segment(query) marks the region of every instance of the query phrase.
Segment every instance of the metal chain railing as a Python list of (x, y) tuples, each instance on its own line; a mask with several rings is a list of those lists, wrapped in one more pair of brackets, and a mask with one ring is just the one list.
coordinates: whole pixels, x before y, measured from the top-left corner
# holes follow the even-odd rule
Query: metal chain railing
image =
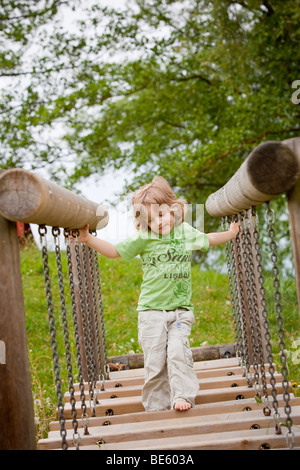
[[(270, 341), (271, 337), (268, 318), (267, 303), (265, 295), (264, 279), (263, 272), (261, 251), (260, 249), (259, 234), (256, 219), (255, 221), (253, 231), (253, 241), (254, 255), (257, 274), (257, 286), (260, 298), (260, 310), (262, 318), (262, 325), (266, 342), (267, 359), (269, 360), (269, 365), (270, 381), (272, 388), (272, 395), (276, 390), (276, 380), (274, 376), (275, 369), (273, 364), (272, 347)], [(265, 380), (263, 383), (263, 391), (264, 393), (262, 398), (263, 404), (263, 411), (266, 417), (272, 413), (269, 404), (267, 385)], [(263, 357), (263, 352), (262, 350), (261, 365), (261, 369), (265, 374), (265, 369)], [(256, 218), (256, 211), (255, 207), (251, 207), (251, 216)]]
[(290, 400), (290, 396), (288, 390), (289, 386), (287, 362), (285, 350), (283, 323), (281, 299), (279, 275), (277, 249), (277, 245), (275, 239), (275, 231), (274, 227), (275, 217), (274, 211), (270, 208), (270, 203), (268, 201), (266, 215), (268, 227), (268, 233), (270, 242), (269, 246), (270, 246), (272, 266), (273, 280), (275, 305), (276, 321), (278, 328), (279, 347), (280, 351), (281, 371), (283, 378), (282, 384), (284, 391), (283, 396), (285, 403), (284, 409), (286, 414), (286, 420), (285, 424), (288, 429), (287, 436), (287, 442), (291, 448), (293, 447), (295, 438), (292, 429), (292, 424)]
[[(273, 400), (273, 417), (276, 434), (282, 434), (281, 421), (276, 383), (274, 360), (272, 351), (270, 327), (268, 317), (266, 294), (264, 283), (262, 260), (255, 207), (251, 207), (250, 210), (222, 219), (222, 225), (224, 229), (226, 218), (228, 224), (234, 221), (239, 221), (241, 229), (235, 240), (226, 244), (226, 260), (228, 273), (229, 285), (236, 339), (236, 353), (249, 387), (253, 386), (252, 367), (254, 371), (254, 386), (257, 398), (262, 400), (264, 416), (270, 416), (271, 412), (268, 395), (267, 377), (265, 367), (265, 356), (269, 364), (268, 370), (270, 377), (271, 393)], [(271, 253), (276, 319), (278, 330), (282, 380), (284, 407), (286, 418), (285, 426), (287, 427), (286, 440), (288, 446), (293, 449), (295, 438), (292, 428), (293, 422), (291, 416), (288, 373), (285, 349), (281, 299), (280, 288), (277, 249), (274, 225), (275, 220), (274, 213), (268, 201), (267, 205), (266, 220), (268, 228), (269, 246)]]
[(84, 429), (84, 435), (89, 434), (88, 427), (89, 421), (87, 413), (87, 409), (85, 400), (84, 387), (84, 382), (82, 366), (82, 360), (80, 346), (80, 339), (78, 323), (78, 311), (76, 303), (76, 298), (74, 281), (73, 270), (72, 256), (71, 252), (70, 237), (70, 231), (65, 229), (64, 232), (65, 238), (67, 259), (68, 265), (68, 270), (70, 290), (72, 306), (72, 311), (74, 332), (76, 351), (79, 384), (80, 392), (81, 408), (82, 412), (81, 419), (82, 425)]
[[(96, 415), (97, 392), (96, 385), (96, 369), (94, 352), (93, 335), (92, 315), (91, 308), (89, 286), (89, 277), (86, 253), (86, 247), (82, 245), (83, 276), (80, 268), (77, 266), (80, 273), (79, 278), (82, 283), (81, 289), (85, 300), (85, 309), (82, 304), (83, 327), (85, 340), (86, 355), (88, 368), (88, 378), (90, 398), (90, 405), (92, 412), (92, 416)], [(79, 248), (77, 240), (75, 243), (75, 249)]]
[[(236, 250), (237, 270), (238, 292), (238, 296), (240, 309), (241, 327), (242, 334), (243, 340), (243, 368), (246, 379), (249, 387), (253, 386), (253, 381), (251, 369), (249, 349), (249, 344), (247, 334), (247, 317), (246, 310), (245, 287), (245, 283), (243, 273), (243, 250), (242, 252), (243, 237), (242, 232), (237, 235), (236, 240)], [(239, 222), (242, 226), (243, 220), (243, 215), (239, 213)]]
[(57, 226), (52, 228), (52, 233), (55, 244), (55, 251), (58, 279), (62, 318), (66, 360), (68, 375), (69, 392), (70, 396), (71, 411), (73, 431), (73, 442), (77, 450), (81, 439), (78, 431), (78, 427), (75, 395), (73, 375), (72, 368), (72, 359), (70, 347), (67, 313), (65, 298), (64, 282), (62, 268), (61, 256), (59, 240), (60, 230)]
[(57, 399), (57, 403), (59, 415), (60, 431), (62, 439), (62, 450), (68, 450), (68, 444), (66, 438), (65, 420), (62, 387), (62, 383), (60, 373), (58, 346), (56, 336), (55, 318), (54, 311), (52, 291), (51, 286), (50, 271), (48, 257), (48, 253), (46, 241), (46, 236), (47, 230), (45, 226), (39, 226), (40, 241), (42, 249), (42, 255), (44, 270), (44, 275), (46, 291), (47, 307), (48, 311), (49, 325), (51, 340), (52, 353), (54, 374), (55, 374), (55, 382)]
[[(234, 252), (234, 244), (232, 239), (230, 242), (225, 244), (226, 259), (229, 282), (231, 302), (233, 313), (233, 319), (235, 332), (236, 346), (236, 354), (241, 366), (244, 359), (243, 354), (243, 341), (242, 334), (241, 319), (239, 309), (238, 289), (237, 280), (237, 272), (235, 259)], [(228, 227), (231, 222), (236, 221), (234, 217), (227, 217)], [(226, 230), (225, 219), (224, 217), (222, 221), (222, 226), (223, 230)]]
[[(100, 325), (101, 335), (101, 352), (102, 350), (101, 359), (105, 378), (109, 380), (109, 373), (110, 371), (107, 359), (107, 351), (106, 340), (104, 320), (102, 297), (101, 281), (99, 268), (98, 261), (98, 256), (96, 251), (94, 251), (94, 264), (95, 272), (97, 287), (97, 300), (99, 312)], [(96, 235), (96, 232), (93, 233)], [(102, 367), (101, 370), (102, 372)]]
[[(261, 391), (263, 387), (266, 391), (266, 380), (263, 361), (262, 341), (259, 314), (254, 262), (252, 248), (253, 243), (251, 238), (250, 227), (252, 228), (253, 224), (253, 219), (251, 214), (246, 214), (245, 219), (247, 221), (244, 227), (245, 249), (245, 264), (244, 262), (246, 277), (246, 287), (249, 316), (251, 339), (251, 345), (253, 360), (254, 376), (255, 382), (254, 386), (257, 397), (261, 398)], [(260, 375), (259, 372), (259, 367), (260, 369)]]
[[(81, 405), (81, 423), (84, 430), (84, 435), (89, 434), (88, 426), (89, 421), (86, 403), (83, 367), (83, 352), (87, 366), (87, 376), (90, 404), (90, 416), (96, 416), (97, 397), (99, 393), (96, 370), (100, 371), (99, 380), (104, 390), (104, 373), (108, 379), (108, 374), (104, 324), (103, 315), (100, 278), (97, 254), (91, 249), (78, 243), (78, 231), (64, 229), (69, 280), (77, 363)], [(57, 401), (58, 415), (60, 426), (60, 432), (62, 440), (62, 449), (68, 449), (64, 400), (62, 389), (62, 385), (55, 320), (53, 299), (46, 237), (47, 229), (44, 225), (39, 225), (39, 231), (41, 244), (50, 332)], [(53, 227), (51, 232), (54, 240), (56, 265), (57, 269), (60, 304), (63, 332), (70, 401), (70, 411), (72, 419), (73, 435), (73, 443), (76, 449), (80, 448), (81, 437), (78, 429), (77, 412), (74, 383), (67, 307), (60, 246), (60, 231), (59, 227)], [(84, 348), (82, 352), (78, 321), (80, 315)], [(71, 251), (70, 235), (75, 238), (74, 249), (74, 258)], [(74, 274), (76, 272), (78, 291), (77, 297), (74, 279)]]

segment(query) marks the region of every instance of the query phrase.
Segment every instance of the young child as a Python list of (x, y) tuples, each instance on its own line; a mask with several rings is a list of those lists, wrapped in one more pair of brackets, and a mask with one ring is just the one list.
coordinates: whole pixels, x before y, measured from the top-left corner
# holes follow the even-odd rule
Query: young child
[(176, 410), (186, 410), (194, 406), (199, 387), (197, 377), (193, 369), (192, 353), (189, 344), (189, 337), (194, 320), (193, 307), (191, 303), (191, 254), (193, 250), (207, 251), (209, 247), (226, 242), (236, 237), (239, 230), (238, 222), (231, 224), (229, 231), (205, 234), (194, 228), (184, 220), (185, 206), (184, 201), (177, 199), (168, 182), (163, 177), (155, 177), (152, 182), (141, 187), (134, 195), (132, 200), (137, 230), (135, 234), (115, 245), (91, 235), (87, 226), (80, 233), (78, 241), (85, 243), (103, 255), (110, 258), (123, 257), (128, 262), (138, 255), (142, 258), (143, 279), (138, 305), (138, 329), (139, 341), (144, 353), (144, 361), (145, 381), (142, 393), (142, 402), (146, 411), (166, 410), (172, 407)]

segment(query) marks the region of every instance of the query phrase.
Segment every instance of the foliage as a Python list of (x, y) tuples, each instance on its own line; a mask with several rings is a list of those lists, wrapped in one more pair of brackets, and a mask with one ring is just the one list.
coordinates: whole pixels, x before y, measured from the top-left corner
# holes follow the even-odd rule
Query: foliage
[(210, 192), (224, 184), (252, 148), (264, 140), (281, 139), (298, 134), (299, 109), (291, 103), (291, 82), (297, 78), (299, 50), (296, 39), (299, 33), (299, 14), (293, 2), (265, 2), (199, 1), (185, 2), (144, 0), (136, 2), (138, 6), (130, 15), (110, 13), (111, 20), (109, 24), (112, 39), (125, 54), (134, 49), (138, 51), (136, 60), (126, 59), (118, 66), (114, 66), (111, 80), (117, 87), (117, 96), (105, 103), (89, 122), (89, 132), (83, 120), (74, 122), (74, 132), (69, 135), (68, 142), (78, 154), (85, 157), (75, 174), (75, 178), (81, 173), (89, 175), (112, 160), (117, 167), (131, 164), (138, 175), (136, 185), (157, 173), (167, 176), (172, 185), (184, 192), (189, 201), (203, 201)]
[[(65, 133), (68, 123), (83, 105), (80, 90), (86, 73), (93, 83), (91, 68), (96, 61), (97, 54), (101, 54), (101, 44), (95, 44), (89, 36), (90, 21), (85, 22), (78, 20), (84, 9), (87, 18), (91, 9), (96, 8), (97, 2), (84, 2), (80, 0), (71, 0), (67, 2), (62, 0), (5, 0), (1, 2), (0, 65), (1, 93), (0, 115), (1, 123), (0, 139), (2, 144), (1, 168), (24, 167), (28, 169), (40, 169), (45, 167), (54, 178), (64, 175), (74, 156), (61, 140), (61, 136)], [(96, 43), (99, 38), (96, 33)]]
[(117, 9), (112, 2), (108, 8), (93, 0), (65, 2), (61, 0), (27, 1), (5, 0), (2, 4), (1, 20), (3, 25), (0, 60), (1, 78), (6, 80), (2, 93), (1, 116), (2, 168), (21, 166), (37, 168), (45, 164), (57, 179), (66, 173), (72, 183), (91, 174), (100, 172), (109, 165), (117, 167), (130, 166), (137, 175), (136, 185), (156, 174), (162, 174), (192, 202), (203, 202), (209, 193), (224, 184), (251, 149), (264, 140), (282, 139), (298, 135), (299, 107), (291, 103), (292, 83), (298, 78), (299, 50), (299, 10), (296, 2), (272, 0), (180, 0), (130, 0)]

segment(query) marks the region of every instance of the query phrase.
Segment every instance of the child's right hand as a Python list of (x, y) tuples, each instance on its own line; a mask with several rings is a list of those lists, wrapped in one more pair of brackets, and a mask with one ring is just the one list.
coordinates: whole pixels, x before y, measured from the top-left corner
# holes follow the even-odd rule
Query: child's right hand
[(82, 229), (79, 230), (78, 242), (81, 243), (86, 243), (89, 235), (89, 224), (85, 224), (87, 225)]
[(229, 232), (232, 234), (232, 239), (236, 238), (237, 235), (241, 230), (239, 222), (234, 222), (230, 224)]
[[(85, 229), (80, 229), (79, 232), (78, 239), (78, 243), (86, 243), (88, 239), (89, 235), (89, 224), (85, 224), (87, 225), (83, 228)], [(72, 235), (70, 235), (70, 239), (71, 243), (74, 243), (75, 239)]]

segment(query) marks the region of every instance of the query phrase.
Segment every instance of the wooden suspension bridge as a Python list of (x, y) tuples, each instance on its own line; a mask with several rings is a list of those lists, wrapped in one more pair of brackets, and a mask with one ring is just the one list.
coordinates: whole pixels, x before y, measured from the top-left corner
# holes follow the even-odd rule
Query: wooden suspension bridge
[[(293, 248), (298, 296), (300, 299), (300, 177), (300, 137), (282, 142), (264, 142), (253, 151), (225, 186), (208, 198), (206, 208), (213, 217), (223, 217), (223, 225), (239, 219), (243, 232), (226, 248), (229, 280), (236, 336), (234, 351), (229, 350), (207, 360), (197, 348), (193, 349), (195, 370), (199, 381), (200, 388), (195, 407), (182, 413), (174, 410), (146, 413), (141, 402), (143, 375), (142, 355), (125, 358), (126, 370), (108, 371), (111, 358), (107, 358), (98, 262), (92, 250), (78, 244), (67, 248), (74, 326), (76, 334), (76, 359), (79, 371), (79, 382), (74, 381), (69, 352), (67, 323), (63, 323), (69, 380), (69, 392), (62, 391), (59, 371), (49, 268), (47, 261), (47, 247), (43, 242), (46, 226), (50, 226), (55, 240), (59, 237), (61, 227), (69, 235), (89, 223), (91, 230), (101, 229), (108, 221), (108, 215), (102, 207), (32, 173), (22, 170), (2, 171), (0, 175), (0, 227), (1, 231), (0, 262), (2, 284), (0, 292), (0, 332), (1, 336), (0, 393), (1, 424), (0, 449), (36, 449), (29, 360), (27, 350), (23, 299), (16, 228), (16, 221), (39, 224), (40, 228), (47, 300), (58, 404), (57, 421), (51, 423), (48, 438), (39, 440), (37, 449), (126, 450), (259, 449), (300, 448), (300, 398), (295, 397), (289, 380), (284, 347), (284, 336), (274, 234), (274, 215), (269, 202), (280, 194), (287, 193), (292, 244)], [(266, 217), (272, 254), (278, 331), (281, 361), (280, 368), (274, 365), (263, 279), (258, 228), (255, 215), (255, 206), (267, 203)], [(57, 242), (55, 246), (58, 269), (61, 254)], [(65, 307), (62, 299), (62, 314), (64, 319)]]
[[(253, 387), (249, 387), (238, 360), (234, 358), (195, 362), (194, 366), (199, 382), (200, 388), (195, 407), (185, 412), (172, 410), (159, 412), (145, 412), (141, 402), (141, 392), (143, 380), (143, 369), (111, 372), (111, 379), (106, 383), (105, 390), (99, 393), (96, 408), (96, 417), (89, 417), (89, 435), (81, 434), (80, 449), (85, 450), (200, 450), (251, 450), (285, 448), (293, 442), (293, 447), (300, 446), (300, 431), (297, 427), (300, 423), (300, 397), (294, 397), (290, 386), (290, 402), (293, 412), (293, 422), (297, 430), (293, 430), (294, 435), (287, 440), (285, 432), (280, 434), (274, 432), (273, 416), (264, 416), (262, 402), (256, 399)], [(38, 448), (42, 450), (61, 449), (60, 425), (58, 421), (51, 423), (48, 438), (39, 441)], [(68, 445), (70, 449), (75, 449), (70, 407), (65, 408)], [(282, 395), (284, 390), (281, 384), (282, 375), (276, 372), (279, 412), (283, 418), (285, 402)], [(271, 393), (271, 387), (268, 383), (268, 389)]]

